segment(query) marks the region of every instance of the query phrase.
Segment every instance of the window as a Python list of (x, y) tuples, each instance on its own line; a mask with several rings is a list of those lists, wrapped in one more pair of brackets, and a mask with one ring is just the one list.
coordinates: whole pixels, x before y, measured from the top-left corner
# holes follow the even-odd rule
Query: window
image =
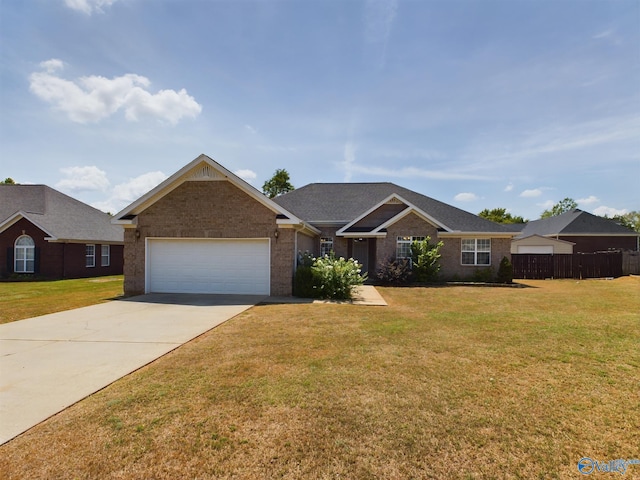
[(86, 245), (86, 251), (85, 249), (86, 255), (86, 267), (95, 267), (95, 245)]
[(397, 238), (396, 259), (411, 258), (411, 245), (413, 241), (423, 241), (427, 237), (421, 236), (398, 236)]
[(110, 245), (101, 245), (101, 266), (109, 266), (110, 264)]
[(463, 265), (490, 265), (491, 239), (462, 239), (461, 260)]
[(15, 241), (14, 256), (14, 272), (19, 273), (34, 273), (35, 269), (35, 244), (32, 238), (26, 235), (22, 235)]
[(329, 255), (332, 250), (333, 252), (333, 238), (331, 237), (321, 237), (320, 242), (320, 256)]

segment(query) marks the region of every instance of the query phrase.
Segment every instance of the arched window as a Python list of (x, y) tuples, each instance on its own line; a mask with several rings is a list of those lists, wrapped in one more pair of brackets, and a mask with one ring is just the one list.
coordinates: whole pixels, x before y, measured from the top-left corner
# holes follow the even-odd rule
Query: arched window
[(35, 244), (32, 238), (26, 235), (22, 235), (15, 241), (14, 272), (19, 273), (34, 273), (35, 263)]

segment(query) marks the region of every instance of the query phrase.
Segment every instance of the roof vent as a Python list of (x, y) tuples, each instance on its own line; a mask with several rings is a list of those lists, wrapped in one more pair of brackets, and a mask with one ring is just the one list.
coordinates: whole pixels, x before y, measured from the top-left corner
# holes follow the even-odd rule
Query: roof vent
[(393, 197), (387, 201), (386, 204), (391, 204), (395, 205), (399, 204), (403, 204), (403, 202), (396, 197)]
[(189, 178), (189, 180), (196, 181), (224, 180), (224, 178), (221, 174), (208, 164), (203, 164), (200, 168), (194, 171)]

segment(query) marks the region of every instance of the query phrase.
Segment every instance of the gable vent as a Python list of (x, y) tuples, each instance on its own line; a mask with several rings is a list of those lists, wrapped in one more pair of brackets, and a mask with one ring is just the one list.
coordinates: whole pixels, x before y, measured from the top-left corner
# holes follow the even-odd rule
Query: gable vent
[(194, 171), (189, 178), (189, 180), (196, 181), (200, 181), (223, 180), (224, 178), (222, 175), (209, 165), (205, 164), (200, 168)]
[(403, 202), (397, 198), (395, 196), (385, 203), (388, 204), (396, 205), (399, 204), (403, 204)]

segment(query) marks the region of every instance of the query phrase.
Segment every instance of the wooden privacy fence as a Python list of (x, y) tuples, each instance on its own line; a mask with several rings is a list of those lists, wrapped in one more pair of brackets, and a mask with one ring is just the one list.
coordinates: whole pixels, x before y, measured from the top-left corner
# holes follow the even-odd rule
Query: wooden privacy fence
[(597, 253), (555, 254), (512, 254), (513, 278), (524, 279), (569, 278), (578, 279), (591, 278), (618, 277), (623, 275), (623, 252), (599, 252)]

